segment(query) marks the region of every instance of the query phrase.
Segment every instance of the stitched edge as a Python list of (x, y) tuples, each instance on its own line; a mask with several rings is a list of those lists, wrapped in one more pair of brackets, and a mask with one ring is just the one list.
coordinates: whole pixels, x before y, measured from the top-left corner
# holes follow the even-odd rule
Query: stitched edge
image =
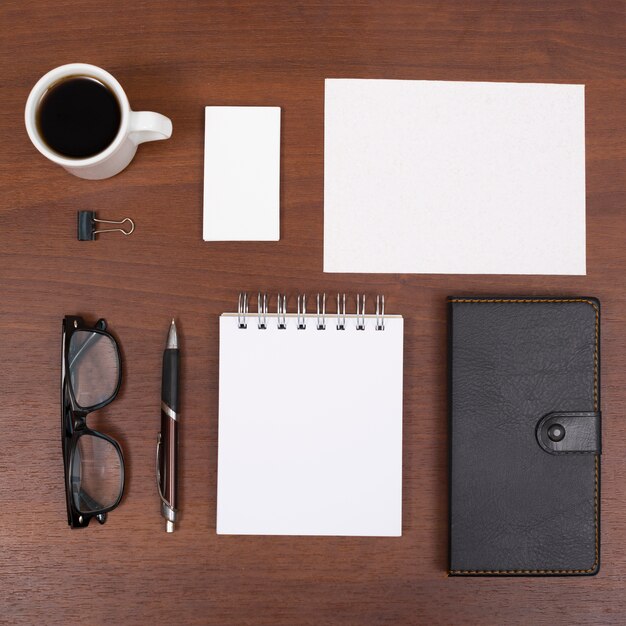
[[(589, 569), (532, 570), (449, 570), (449, 574), (508, 575), (545, 574), (587, 574), (596, 571), (599, 559), (599, 542), (598, 505), (599, 501), (598, 494), (598, 457), (596, 454), (595, 461), (594, 509), (595, 543), (595, 561)], [(595, 315), (595, 338), (594, 363), (594, 411), (598, 413), (598, 368), (599, 346), (599, 309), (594, 301), (582, 298), (562, 299), (470, 299), (454, 298), (447, 301), (453, 303), (567, 303), (578, 302), (586, 303), (593, 307)]]

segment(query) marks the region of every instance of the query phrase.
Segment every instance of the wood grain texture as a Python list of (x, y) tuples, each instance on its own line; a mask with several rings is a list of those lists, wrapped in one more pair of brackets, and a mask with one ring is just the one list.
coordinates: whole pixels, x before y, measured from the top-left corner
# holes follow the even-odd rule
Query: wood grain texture
[[(209, 624), (624, 623), (626, 619), (626, 401), (625, 279), (626, 261), (626, 3), (622, 0), (395, 1), (383, 2), (227, 2), (156, 0), (81, 2), (77, 0), (5, 0), (0, 5), (0, 377), (2, 383), (0, 481), (0, 623), (88, 624)], [(584, 277), (376, 275), (324, 275), (322, 271), (323, 225), (323, 78), (360, 77), (586, 83), (588, 275)], [(403, 537), (399, 539), (232, 537), (215, 535), (218, 348), (218, 313), (233, 309), (238, 291), (260, 289), (289, 292), (292, 310), (298, 290), (385, 292), (389, 310), (406, 316), (404, 431)], [(602, 389), (604, 444), (602, 484), (602, 571), (595, 579), (448, 579), (445, 572), (447, 547), (445, 297), (450, 294), (503, 295), (594, 295), (602, 300)], [(105, 525), (72, 532), (66, 525), (59, 429), (59, 346), (62, 315), (105, 316), (122, 345), (125, 371), (121, 394), (95, 421), (122, 441), (128, 472), (126, 497)], [(130, 168), (107, 181), (80, 181), (43, 159), (28, 141), (22, 111), (30, 88), (43, 73), (61, 63), (91, 62), (110, 70), (126, 89), (133, 108), (160, 111), (173, 119), (174, 133), (169, 142), (142, 146)], [(283, 108), (280, 243), (202, 243), (201, 211), (204, 105), (278, 105)], [(165, 535), (155, 487), (154, 458), (159, 419), (161, 353), (170, 316), (177, 316), (183, 339), (182, 510), (180, 529)], [(108, 217), (131, 216), (138, 226), (131, 238), (108, 236), (90, 244), (75, 241), (76, 209), (93, 209)], [(256, 398), (242, 399), (251, 411)]]

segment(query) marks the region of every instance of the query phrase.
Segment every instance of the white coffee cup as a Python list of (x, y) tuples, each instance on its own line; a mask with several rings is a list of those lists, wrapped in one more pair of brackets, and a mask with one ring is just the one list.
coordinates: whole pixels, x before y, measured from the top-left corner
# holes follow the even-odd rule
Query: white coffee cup
[[(146, 111), (136, 112), (131, 110), (127, 96), (118, 81), (108, 72), (94, 65), (79, 63), (73, 63), (57, 67), (46, 74), (36, 83), (29, 95), (25, 110), (25, 123), (28, 134), (33, 144), (45, 157), (61, 166), (75, 176), (86, 179), (102, 179), (114, 176), (127, 167), (132, 160), (140, 143), (158, 140), (168, 139), (172, 133), (172, 123), (170, 119), (158, 113)], [(49, 89), (63, 79), (82, 76), (94, 78), (110, 89), (117, 99), (122, 114), (118, 132), (111, 144), (101, 152), (86, 158), (73, 158), (62, 155), (52, 149), (44, 142), (37, 125), (37, 109), (43, 97)]]

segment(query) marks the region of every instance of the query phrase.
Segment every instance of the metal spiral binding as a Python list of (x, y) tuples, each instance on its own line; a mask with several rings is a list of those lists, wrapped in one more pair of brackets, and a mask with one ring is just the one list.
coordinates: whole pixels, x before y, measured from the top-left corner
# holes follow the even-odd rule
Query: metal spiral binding
[(306, 294), (298, 295), (297, 300), (297, 329), (302, 330), (306, 329)]
[(325, 318), (326, 310), (326, 295), (327, 294), (323, 293), (321, 315), (321, 323), (320, 320), (320, 295), (318, 292), (317, 297), (317, 330), (325, 330), (326, 328)]
[[(376, 295), (376, 321), (375, 330), (384, 330), (385, 328), (384, 324), (385, 304), (385, 295)], [(380, 302), (380, 308), (378, 307)]]
[(265, 293), (261, 294), (259, 291), (258, 298), (258, 329), (267, 329), (267, 319), (268, 307), (267, 294)]
[(286, 317), (286, 295), (278, 294), (277, 309), (277, 326), (279, 330), (287, 328)]
[(337, 330), (345, 330), (346, 320), (346, 295), (347, 294), (343, 293), (342, 307), (341, 304), (339, 292), (337, 295)]
[[(347, 317), (356, 318), (356, 330), (362, 331), (366, 330), (366, 294), (356, 294), (356, 315), (347, 315), (346, 298), (346, 293), (337, 293), (336, 330), (345, 330)], [(269, 299), (267, 293), (259, 292), (257, 298), (258, 329), (267, 329), (267, 320), (269, 313)], [(249, 315), (249, 300), (247, 292), (240, 292), (238, 297), (237, 320), (238, 328), (246, 329)], [(287, 309), (287, 295), (278, 293), (276, 314), (277, 328), (283, 330), (287, 328), (287, 322), (289, 315)], [(370, 318), (375, 318), (374, 331), (385, 331), (385, 296), (378, 294), (376, 298), (375, 316), (370, 314)], [(306, 294), (298, 294), (297, 300), (296, 329), (304, 331), (307, 327)], [(317, 312), (316, 329), (321, 330), (326, 330), (326, 293), (316, 293)]]
[(362, 306), (361, 303), (361, 298), (360, 294), (357, 294), (357, 317), (356, 330), (365, 330), (365, 294), (362, 295)]
[(244, 292), (239, 294), (238, 305), (238, 327), (241, 329), (246, 329), (247, 327), (248, 302), (248, 294)]

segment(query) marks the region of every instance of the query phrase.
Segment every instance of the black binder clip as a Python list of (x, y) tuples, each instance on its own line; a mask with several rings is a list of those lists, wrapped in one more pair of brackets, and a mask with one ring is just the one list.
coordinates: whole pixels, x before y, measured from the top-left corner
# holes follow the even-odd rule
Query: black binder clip
[[(121, 221), (105, 220), (97, 219), (95, 211), (85, 211), (78, 211), (78, 240), (83, 241), (96, 240), (96, 234), (112, 232), (120, 232), (126, 235), (130, 235), (135, 230), (135, 223), (129, 218), (125, 218)], [(109, 224), (120, 225), (128, 223), (127, 228), (114, 228), (97, 230), (97, 224)]]

